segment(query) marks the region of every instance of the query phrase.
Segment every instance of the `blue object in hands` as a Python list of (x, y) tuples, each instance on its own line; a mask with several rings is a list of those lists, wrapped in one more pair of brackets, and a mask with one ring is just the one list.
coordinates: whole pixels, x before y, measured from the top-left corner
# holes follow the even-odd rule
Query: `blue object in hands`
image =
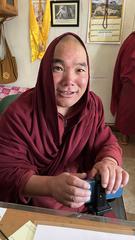
[(115, 199), (121, 197), (123, 193), (123, 188), (119, 188), (115, 193), (106, 194), (106, 198), (107, 200), (111, 199)]
[[(97, 199), (97, 183), (99, 187), (99, 182), (100, 180), (93, 179), (89, 179), (89, 180), (86, 181), (90, 184), (91, 197), (89, 202), (94, 202), (95, 200), (96, 197)], [(123, 190), (124, 189), (120, 188), (114, 193), (106, 194), (105, 192), (105, 196), (106, 200), (109, 200), (118, 198), (122, 196)], [(102, 186), (101, 187), (102, 189)]]

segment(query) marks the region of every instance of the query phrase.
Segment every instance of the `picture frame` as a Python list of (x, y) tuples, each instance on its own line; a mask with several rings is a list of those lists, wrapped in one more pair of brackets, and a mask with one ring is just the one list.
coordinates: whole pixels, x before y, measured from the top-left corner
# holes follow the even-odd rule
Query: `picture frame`
[(18, 14), (18, 0), (0, 0), (0, 17), (8, 17), (17, 16)]
[(50, 2), (51, 6), (51, 26), (55, 27), (60, 26), (58, 27), (71, 26), (79, 26), (79, 0), (77, 1), (52, 1)]

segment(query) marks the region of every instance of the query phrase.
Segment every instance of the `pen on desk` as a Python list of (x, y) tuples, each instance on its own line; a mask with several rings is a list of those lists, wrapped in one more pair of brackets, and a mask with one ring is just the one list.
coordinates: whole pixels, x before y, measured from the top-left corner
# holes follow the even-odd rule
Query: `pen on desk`
[(0, 230), (0, 232), (5, 239), (8, 240), (10, 239), (4, 234), (2, 230)]

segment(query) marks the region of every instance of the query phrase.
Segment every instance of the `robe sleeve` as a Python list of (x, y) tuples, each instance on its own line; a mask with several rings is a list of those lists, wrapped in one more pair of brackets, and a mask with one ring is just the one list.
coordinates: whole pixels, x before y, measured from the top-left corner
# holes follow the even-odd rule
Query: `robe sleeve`
[(110, 128), (111, 127), (106, 126), (105, 122), (104, 121), (104, 112), (102, 103), (99, 99), (98, 106), (98, 120), (96, 132), (94, 144), (95, 160), (95, 162), (101, 161), (103, 158), (107, 157), (111, 157), (117, 161), (118, 165), (122, 165), (122, 150), (118, 143), (118, 141), (114, 134), (112, 132)]
[(0, 125), (0, 186), (1, 192), (0, 197), (0, 201), (14, 202), (18, 203), (19, 202), (26, 203), (28, 198), (24, 198), (21, 193), (26, 183), (30, 177), (38, 172), (37, 168), (32, 161), (29, 160), (30, 150), (29, 152), (28, 146), (26, 140), (22, 135), (22, 130), (27, 131), (25, 124), (27, 123), (23, 122), (22, 122), (21, 118), (19, 118), (18, 114), (14, 113), (13, 112), (13, 106), (12, 109), (12, 113), (11, 110), (6, 111), (2, 116), (1, 114)]

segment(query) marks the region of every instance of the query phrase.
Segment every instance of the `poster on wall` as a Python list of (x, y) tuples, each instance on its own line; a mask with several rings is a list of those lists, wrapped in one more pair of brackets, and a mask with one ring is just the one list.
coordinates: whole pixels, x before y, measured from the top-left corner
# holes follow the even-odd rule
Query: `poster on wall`
[(90, 0), (89, 11), (88, 27), (87, 38), (87, 42), (90, 43), (120, 43), (123, 19), (124, 4), (125, 0)]

